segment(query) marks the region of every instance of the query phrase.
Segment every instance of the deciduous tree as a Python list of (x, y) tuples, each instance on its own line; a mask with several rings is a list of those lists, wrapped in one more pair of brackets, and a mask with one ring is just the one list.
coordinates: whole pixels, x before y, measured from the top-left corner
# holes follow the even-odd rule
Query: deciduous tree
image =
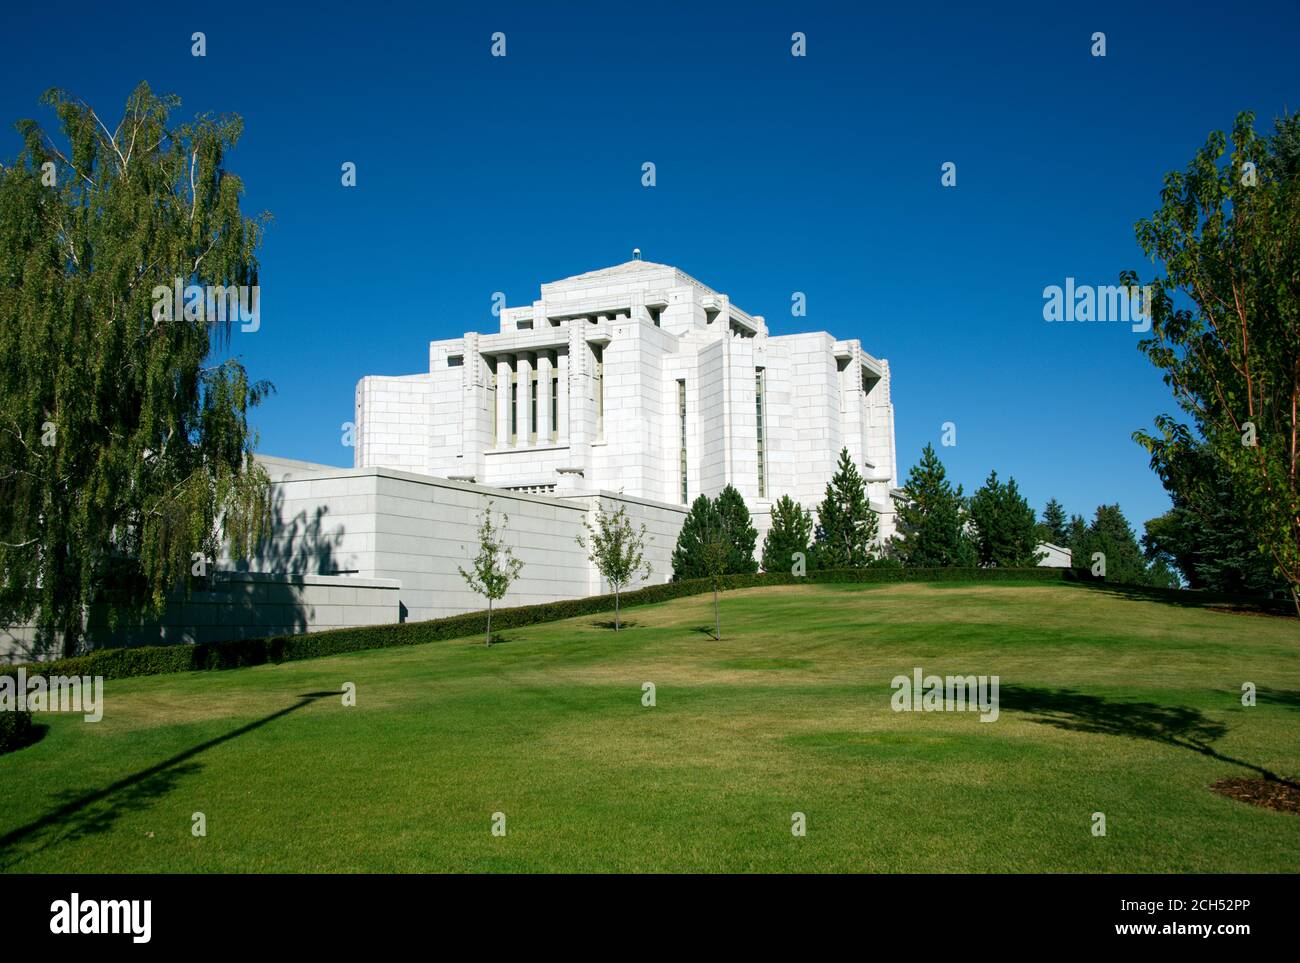
[[(1256, 134), (1253, 114), (1245, 111), (1237, 116), (1230, 139), (1214, 131), (1184, 171), (1166, 174), (1158, 210), (1135, 225), (1138, 243), (1157, 268), (1149, 282), (1150, 336), (1139, 343), (1142, 351), (1163, 374), (1190, 426), (1165, 413), (1155, 418), (1155, 430), (1134, 433), (1160, 471), (1193, 433), (1212, 452), (1239, 498), (1245, 525), (1289, 588), (1300, 613), (1300, 433), (1296, 421), (1300, 402), (1300, 114), (1278, 120), (1270, 137)], [(1121, 280), (1132, 287), (1142, 284), (1136, 272), (1125, 272)]]
[(625, 585), (639, 577), (642, 582), (652, 575), (652, 567), (644, 558), (646, 527), (643, 523), (636, 529), (626, 515), (626, 507), (621, 505), (613, 514), (606, 511), (602, 502), (597, 500), (594, 525), (584, 521), (588, 534), (577, 536), (578, 545), (588, 552), (588, 557), (615, 593), (615, 631), (619, 631), (621, 591)]
[(478, 549), (470, 572), (458, 566), (458, 570), (471, 590), (485, 598), (487, 602), (487, 623), (484, 646), (491, 646), (491, 621), (494, 602), (504, 597), (510, 586), (518, 577), (523, 565), (522, 561), (514, 557), (513, 550), (504, 542), (509, 520), (507, 515), (502, 514), (499, 521), (494, 521), (493, 502), (489, 501), (480, 515), (477, 533)]
[[(106, 121), (88, 104), (56, 89), (43, 98), (57, 116), (62, 136), (52, 136), (32, 119), (17, 123), (25, 145), (15, 161), (0, 166), (0, 573), (0, 625), (35, 621), (39, 647), (71, 654), (82, 645), (86, 608), (95, 600), (109, 605), (109, 616), (162, 608), (166, 595), (216, 558), (223, 542), (236, 558), (249, 552), (263, 534), (268, 517), (269, 479), (251, 458), (255, 440), (247, 415), (271, 387), (251, 380), (238, 360), (218, 360), (240, 316), (206, 310), (203, 292), (216, 288), (256, 292), (260, 277), (256, 255), (266, 217), (249, 218), (239, 209), (243, 183), (226, 165), (243, 127), (238, 116), (201, 116), (189, 124), (172, 121), (179, 99), (155, 96), (143, 83), (130, 96), (120, 121)], [(161, 311), (158, 291), (178, 287), (199, 297)]]

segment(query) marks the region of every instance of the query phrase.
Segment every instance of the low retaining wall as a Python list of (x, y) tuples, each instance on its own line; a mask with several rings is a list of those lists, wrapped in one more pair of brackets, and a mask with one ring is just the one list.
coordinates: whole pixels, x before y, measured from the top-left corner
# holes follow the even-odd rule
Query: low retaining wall
[[(96, 648), (148, 645), (190, 644), (281, 635), (400, 622), (399, 580), (335, 575), (299, 575), (227, 572), (213, 577), (209, 588), (168, 602), (160, 618), (137, 619), (110, 627), (104, 607), (93, 606), (87, 621), (87, 636)], [(0, 632), (0, 662), (32, 661), (38, 658), (32, 647), (36, 635), (32, 626), (22, 626)]]

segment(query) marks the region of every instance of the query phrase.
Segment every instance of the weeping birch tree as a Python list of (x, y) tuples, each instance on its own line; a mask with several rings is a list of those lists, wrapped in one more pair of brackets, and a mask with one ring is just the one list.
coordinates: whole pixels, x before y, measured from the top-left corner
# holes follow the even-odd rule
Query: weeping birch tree
[[(42, 98), (59, 122), (53, 135), (32, 119), (17, 122), (24, 149), (0, 168), (0, 624), (36, 623), (39, 648), (71, 654), (82, 648), (86, 608), (98, 600), (114, 615), (161, 610), (165, 596), (205, 570), (225, 544), (233, 556), (244, 556), (262, 535), (268, 515), (268, 478), (251, 458), (256, 439), (247, 415), (271, 388), (266, 382), (251, 382), (238, 360), (223, 360), (233, 338), (250, 336), (242, 306), (259, 318), (258, 248), (268, 215), (246, 218), (239, 207), (243, 184), (225, 165), (243, 127), (238, 116), (200, 116), (188, 124), (171, 121), (179, 99), (154, 95), (143, 83), (129, 97), (120, 120), (104, 120), (89, 104), (55, 89)], [(213, 291), (239, 296), (213, 306)]]

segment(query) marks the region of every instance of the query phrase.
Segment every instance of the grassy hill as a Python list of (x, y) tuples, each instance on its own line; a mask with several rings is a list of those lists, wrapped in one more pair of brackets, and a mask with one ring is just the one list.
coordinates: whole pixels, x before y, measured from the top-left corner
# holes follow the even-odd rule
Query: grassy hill
[[(46, 714), (43, 740), (0, 759), (0, 869), (8, 871), (1158, 871), (1293, 871), (1300, 862), (1300, 817), (1226, 799), (1209, 788), (1225, 777), (1300, 773), (1300, 622), (1188, 608), (1081, 585), (827, 585), (748, 589), (723, 596), (723, 642), (711, 639), (712, 598), (700, 596), (629, 610), (629, 628), (615, 636), (602, 615), (506, 631), (504, 644), (486, 650), (479, 639), (371, 651), (280, 665), (109, 681), (103, 722)], [(975, 713), (891, 711), (889, 680), (918, 666), (927, 673), (1000, 676), (1001, 718), (982, 724)], [(1258, 706), (1240, 705), (1242, 682), (1259, 686)], [(807, 836), (791, 835), (791, 813), (806, 813)], [(1105, 812), (1107, 836), (1093, 837), (1091, 814)], [(190, 835), (195, 812), (206, 815), (207, 837)], [(357, 707), (342, 706), (342, 686), (356, 684)], [(655, 683), (657, 706), (642, 706), (644, 682)], [(506, 814), (506, 836), (490, 833), (495, 812)]]

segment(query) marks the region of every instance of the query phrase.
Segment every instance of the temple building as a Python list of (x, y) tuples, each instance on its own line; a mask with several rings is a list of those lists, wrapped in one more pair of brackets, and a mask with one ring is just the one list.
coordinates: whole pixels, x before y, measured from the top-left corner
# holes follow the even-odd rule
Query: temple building
[(840, 340), (824, 332), (771, 336), (764, 321), (676, 267), (637, 259), (542, 285), (539, 298), (528, 305), (500, 309), (499, 331), (431, 342), (427, 372), (400, 377), (368, 376), (357, 385), (355, 466), (392, 468), (523, 493), (560, 496), (604, 490), (661, 503), (687, 505), (699, 494), (715, 495), (729, 482), (742, 493), (764, 532), (771, 503), (786, 493), (811, 509), (821, 500), (841, 449), (846, 446), (866, 481), (871, 505), (881, 516), (882, 539), (894, 532), (890, 488), (897, 482), (889, 364), (868, 354), (857, 339)]

